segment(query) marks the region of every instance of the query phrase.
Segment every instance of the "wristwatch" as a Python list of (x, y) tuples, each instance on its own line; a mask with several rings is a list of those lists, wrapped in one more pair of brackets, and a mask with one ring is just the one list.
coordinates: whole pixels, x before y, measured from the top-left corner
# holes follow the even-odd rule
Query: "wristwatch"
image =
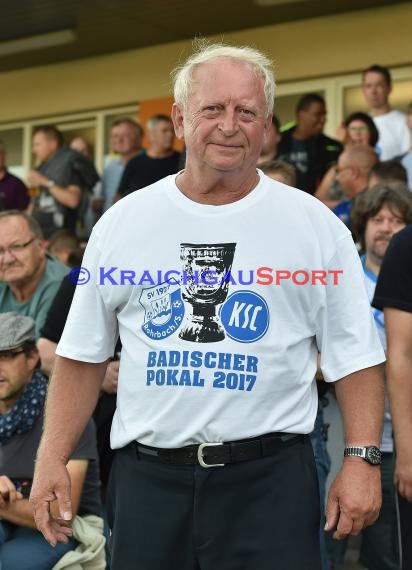
[(54, 185), (55, 187), (55, 182), (53, 180), (49, 179), (46, 184), (46, 187), (50, 190)]
[(363, 459), (372, 465), (381, 465), (381, 453), (380, 449), (376, 446), (363, 446), (361, 447), (349, 447), (345, 448), (344, 453), (344, 457), (353, 456), (359, 457)]

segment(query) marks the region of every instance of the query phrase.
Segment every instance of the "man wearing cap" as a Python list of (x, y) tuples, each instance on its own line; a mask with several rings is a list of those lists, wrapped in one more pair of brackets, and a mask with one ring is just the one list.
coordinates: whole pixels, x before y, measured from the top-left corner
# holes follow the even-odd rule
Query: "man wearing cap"
[[(41, 435), (43, 423), (43, 411), (47, 388), (47, 380), (36, 366), (40, 358), (35, 343), (35, 322), (29, 317), (10, 312), (0, 314), (0, 568), (7, 570), (50, 570), (64, 554), (77, 546), (77, 541), (71, 537), (71, 531), (67, 530), (68, 542), (60, 544), (53, 549), (36, 529), (32, 509), (28, 500), (33, 475), (35, 458)], [(71, 493), (76, 511), (80, 514), (88, 513), (100, 515), (99, 492), (94, 427), (89, 423), (74, 454), (67, 464), (71, 483)]]
[(47, 253), (46, 246), (40, 226), (33, 218), (18, 210), (10, 210), (0, 213), (0, 313), (14, 311), (19, 314), (32, 317), (35, 321), (37, 338), (46, 318), (47, 313), (64, 276), (68, 273), (69, 269)]

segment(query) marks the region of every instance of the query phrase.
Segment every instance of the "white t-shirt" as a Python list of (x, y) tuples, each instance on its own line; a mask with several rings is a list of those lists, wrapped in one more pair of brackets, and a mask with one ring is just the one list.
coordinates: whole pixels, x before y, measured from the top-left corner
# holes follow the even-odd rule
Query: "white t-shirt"
[[(91, 274), (90, 282), (78, 286), (57, 354), (84, 362), (101, 362), (112, 356), (118, 332), (122, 342), (117, 405), (112, 427), (112, 446), (117, 449), (136, 439), (147, 445), (170, 448), (203, 442), (230, 441), (277, 431), (308, 433), (313, 429), (317, 408), (315, 377), (318, 349), (321, 353), (321, 365), (326, 381), (333, 382), (355, 371), (383, 362), (385, 358), (376, 332), (365, 287), (362, 268), (349, 231), (332, 212), (312, 196), (272, 180), (259, 172), (260, 182), (252, 192), (235, 203), (218, 206), (198, 204), (184, 196), (176, 186), (174, 174), (117, 202), (94, 227), (82, 264)], [(325, 281), (311, 285), (314, 270)], [(221, 282), (228, 281), (227, 292)]]
[(410, 134), (407, 126), (405, 114), (398, 110), (393, 110), (383, 115), (372, 117), (379, 132), (379, 139), (376, 148), (377, 153), (381, 161), (389, 160), (397, 156), (404, 154), (410, 148)]

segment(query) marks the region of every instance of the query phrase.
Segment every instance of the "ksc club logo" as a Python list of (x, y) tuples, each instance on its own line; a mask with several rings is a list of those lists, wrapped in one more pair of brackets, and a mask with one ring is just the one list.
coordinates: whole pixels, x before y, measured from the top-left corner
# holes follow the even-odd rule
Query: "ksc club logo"
[(231, 339), (245, 343), (255, 342), (264, 336), (269, 326), (269, 310), (266, 302), (261, 296), (254, 292), (250, 291), (238, 291), (230, 295), (222, 306), (220, 312), (220, 318), (227, 334)]
[(139, 301), (145, 310), (144, 324), (142, 326), (142, 330), (149, 338), (160, 340), (168, 337), (174, 333), (180, 326), (182, 322), (185, 310), (181, 295), (179, 282), (171, 278), (168, 282), (164, 282), (155, 286), (143, 289), (140, 296)]

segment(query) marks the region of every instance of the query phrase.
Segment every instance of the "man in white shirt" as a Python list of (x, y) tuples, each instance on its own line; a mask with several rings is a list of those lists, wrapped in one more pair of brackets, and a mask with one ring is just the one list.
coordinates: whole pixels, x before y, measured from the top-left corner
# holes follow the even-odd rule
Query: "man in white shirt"
[[(318, 351), (325, 380), (334, 383), (345, 421), (347, 446), (342, 468), (329, 493), (327, 525), (337, 539), (358, 532), (376, 519), (380, 505), (379, 443), (383, 411), (383, 382), (379, 365), (385, 359), (371, 315), (360, 262), (349, 231), (328, 209), (308, 194), (271, 180), (255, 168), (270, 123), (275, 93), (271, 61), (257, 50), (221, 45), (202, 45), (175, 73), (175, 102), (172, 113), (176, 135), (186, 141), (186, 168), (120, 200), (95, 226), (83, 261), (92, 279), (77, 289), (61, 341), (50, 389), (45, 429), (32, 496), (38, 526), (51, 544), (66, 540), (72, 515), (65, 461), (96, 403), (106, 367), (119, 333), (122, 341), (117, 404), (111, 435), (112, 447), (117, 448), (109, 492), (109, 522), (112, 529), (112, 570), (187, 570), (225, 568), (262, 570), (319, 569), (319, 498), (315, 464), (308, 434), (312, 431), (317, 410), (316, 372)], [(52, 518), (47, 505), (57, 495), (62, 519)]]
[(405, 114), (398, 110), (392, 109), (389, 103), (389, 96), (392, 90), (392, 80), (389, 70), (385, 67), (378, 65), (373, 65), (364, 71), (362, 75), (362, 91), (369, 108), (369, 112), (373, 119), (379, 132), (379, 140), (376, 149), (377, 153), (382, 161), (389, 160), (404, 153), (409, 149), (410, 143), (409, 131), (407, 127)]

